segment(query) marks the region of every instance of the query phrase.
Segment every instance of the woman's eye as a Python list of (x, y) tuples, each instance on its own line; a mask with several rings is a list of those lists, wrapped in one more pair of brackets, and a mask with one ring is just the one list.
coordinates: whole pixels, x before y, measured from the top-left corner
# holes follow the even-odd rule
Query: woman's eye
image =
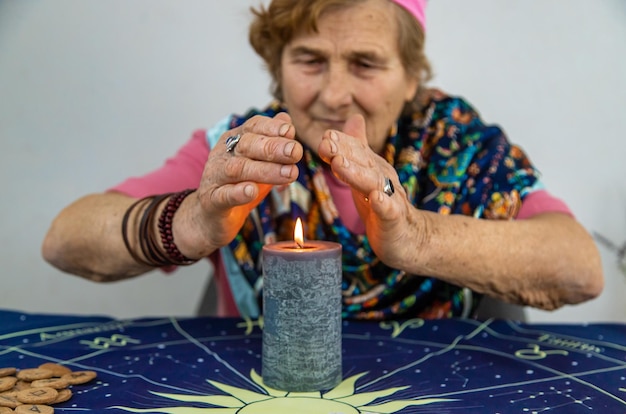
[(365, 69), (370, 69), (376, 67), (371, 62), (365, 61), (357, 61), (356, 64), (359, 67)]
[(303, 62), (304, 64), (309, 65), (318, 65), (323, 63), (321, 59), (314, 58), (312, 59), (304, 59)]

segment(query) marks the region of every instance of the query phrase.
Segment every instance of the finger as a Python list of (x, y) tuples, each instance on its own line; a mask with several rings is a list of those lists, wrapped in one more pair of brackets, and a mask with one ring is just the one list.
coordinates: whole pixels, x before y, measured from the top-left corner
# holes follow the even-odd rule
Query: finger
[(247, 182), (236, 183), (238, 184), (224, 185), (216, 188), (212, 195), (213, 205), (219, 209), (227, 209), (247, 204), (249, 203), (257, 197), (259, 191), (258, 187), (255, 183)]
[[(279, 128), (279, 135), (283, 136), (287, 138), (294, 139), (295, 137), (295, 128), (293, 125), (292, 120), (289, 114), (285, 112), (281, 112), (274, 116), (274, 120), (280, 121), (290, 126), (287, 130), (283, 129), (286, 128), (282, 126)], [(281, 131), (285, 133), (280, 134)]]
[(380, 226), (394, 226), (400, 222), (399, 218), (403, 215), (401, 211), (403, 204), (398, 202), (383, 192), (384, 191), (375, 190), (370, 192), (368, 198), (371, 212), (376, 215)]
[(360, 114), (356, 114), (349, 117), (346, 121), (344, 125), (342, 130), (345, 134), (355, 138), (359, 140), (363, 144), (368, 145), (367, 137), (366, 132), (366, 126), (364, 117)]
[(272, 185), (253, 183), (255, 182), (239, 182), (241, 183), (223, 185), (214, 189), (211, 194), (211, 206), (215, 209), (224, 211), (233, 208), (250, 204), (256, 204), (266, 197), (273, 187)]
[(322, 139), (318, 148), (318, 154), (326, 163), (330, 164), (333, 157), (338, 156), (350, 158), (360, 158), (352, 155), (354, 151), (358, 150), (362, 151), (368, 148), (365, 121), (362, 115), (356, 114), (349, 117), (344, 124), (342, 131), (332, 130), (328, 130), (323, 134)]
[(270, 137), (251, 133), (247, 133), (242, 135), (237, 145), (234, 150), (230, 155), (236, 155), (254, 160), (285, 164), (293, 164), (298, 162), (303, 156), (303, 148), (301, 144), (295, 140), (281, 137)]
[(348, 156), (338, 155), (332, 158), (330, 162), (331, 169), (336, 177), (357, 191), (365, 196), (374, 190), (383, 190), (386, 183), (385, 177), (389, 177), (394, 187), (397, 187), (397, 174), (391, 165), (386, 162), (383, 158), (368, 149), (359, 156), (352, 154), (349, 158)]
[(329, 164), (334, 164), (339, 166), (344, 165), (348, 166), (351, 160), (358, 163), (371, 163), (371, 155), (375, 155), (367, 145), (362, 144), (359, 139), (355, 138), (337, 130), (329, 130), (324, 133), (318, 149), (318, 153), (322, 160)]
[(294, 164), (283, 164), (254, 160), (242, 157), (232, 157), (224, 162), (222, 166), (219, 170), (222, 176), (221, 183), (233, 183), (249, 181), (259, 183), (278, 185), (288, 184), (298, 178), (298, 167)]
[(278, 113), (275, 117), (271, 118), (265, 116), (257, 115), (247, 120), (240, 128), (240, 133), (245, 133), (249, 132), (260, 135), (278, 137), (283, 137), (291, 139), (295, 139), (295, 128), (291, 122), (291, 119), (289, 115), (285, 113)]
[(235, 136), (239, 137), (237, 144), (231, 150), (231, 156), (235, 154), (254, 159), (288, 164), (298, 162), (303, 154), (303, 149), (301, 144), (295, 141), (295, 128), (291, 122), (291, 117), (286, 113), (282, 112), (272, 118), (258, 115), (249, 119), (241, 126), (223, 134), (222, 138), (226, 146), (229, 138)]

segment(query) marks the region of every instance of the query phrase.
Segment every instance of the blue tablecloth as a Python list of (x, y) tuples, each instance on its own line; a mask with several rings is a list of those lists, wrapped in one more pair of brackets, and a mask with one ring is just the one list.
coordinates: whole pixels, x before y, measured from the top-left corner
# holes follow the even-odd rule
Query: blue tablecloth
[(381, 323), (345, 321), (343, 327), (343, 381), (336, 389), (313, 393), (287, 393), (266, 388), (262, 383), (261, 348), (262, 322), (238, 319), (196, 318), (149, 318), (122, 320), (100, 317), (24, 313), (0, 310), (0, 367), (31, 368), (50, 361), (64, 364), (75, 370), (92, 370), (98, 373), (97, 381), (73, 387), (74, 395), (71, 400), (55, 406), (56, 412), (99, 412), (112, 414), (134, 412), (171, 413), (346, 413), (538, 413), (547, 411), (561, 413), (626, 413), (626, 324), (559, 325), (553, 324), (533, 325), (497, 320), (483, 322), (472, 320), (415, 320)]

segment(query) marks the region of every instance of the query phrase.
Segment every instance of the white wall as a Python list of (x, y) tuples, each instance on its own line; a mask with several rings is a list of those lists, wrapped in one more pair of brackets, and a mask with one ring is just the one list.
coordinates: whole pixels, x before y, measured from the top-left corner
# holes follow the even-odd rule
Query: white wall
[[(258, 2), (250, 0), (135, 0), (42, 0), (20, 1), (0, 0), (0, 182), (3, 195), (0, 201), (0, 262), (2, 269), (0, 307), (32, 311), (92, 313), (126, 317), (149, 315), (193, 315), (211, 271), (206, 261), (166, 277), (158, 272), (129, 281), (102, 286), (60, 273), (42, 261), (39, 248), (48, 225), (61, 208), (82, 195), (103, 190), (130, 175), (141, 174), (157, 166), (180, 146), (195, 128), (206, 127), (227, 114), (263, 104), (268, 100), (268, 78), (246, 41), (248, 7)], [(522, 145), (542, 172), (547, 186), (569, 204), (586, 229), (600, 232), (620, 245), (626, 238), (626, 188), (622, 182), (626, 168), (621, 160), (626, 150), (621, 112), (626, 110), (626, 3), (621, 0), (433, 0), (428, 11), (428, 51), (437, 75), (432, 84), (468, 98), (487, 120), (502, 125), (513, 141)], [(532, 321), (624, 321), (626, 317), (626, 277), (617, 270), (615, 253), (601, 247), (607, 287), (598, 300), (550, 313), (530, 311)]]

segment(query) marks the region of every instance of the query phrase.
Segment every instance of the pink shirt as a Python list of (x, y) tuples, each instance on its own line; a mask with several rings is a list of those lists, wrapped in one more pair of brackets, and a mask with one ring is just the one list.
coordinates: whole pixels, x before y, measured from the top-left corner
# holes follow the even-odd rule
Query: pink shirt
[[(206, 130), (196, 130), (186, 144), (180, 148), (176, 155), (166, 160), (165, 164), (160, 168), (140, 177), (131, 177), (107, 191), (116, 191), (137, 198), (169, 192), (177, 192), (189, 188), (197, 188), (199, 184), (206, 161), (210, 151), (206, 136)], [(340, 181), (331, 173), (326, 172), (326, 179), (340, 216), (346, 227), (354, 233), (361, 234), (365, 232), (364, 225), (357, 214), (351, 195), (349, 187)], [(559, 212), (574, 216), (563, 201), (553, 196), (547, 190), (536, 190), (525, 197), (518, 215), (516, 219), (526, 219), (540, 213), (549, 212)], [(238, 311), (231, 292), (223, 262), (218, 251), (209, 257), (215, 268), (214, 276), (218, 290), (218, 301), (217, 312), (219, 316), (239, 316)]]

